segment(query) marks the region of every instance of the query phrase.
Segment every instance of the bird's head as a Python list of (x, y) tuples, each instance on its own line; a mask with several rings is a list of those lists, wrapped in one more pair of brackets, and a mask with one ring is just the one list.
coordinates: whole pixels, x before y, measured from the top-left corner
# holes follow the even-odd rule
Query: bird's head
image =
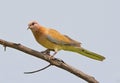
[(31, 21), (28, 25), (28, 29), (31, 29), (33, 31), (39, 30), (38, 29), (40, 25), (35, 21)]

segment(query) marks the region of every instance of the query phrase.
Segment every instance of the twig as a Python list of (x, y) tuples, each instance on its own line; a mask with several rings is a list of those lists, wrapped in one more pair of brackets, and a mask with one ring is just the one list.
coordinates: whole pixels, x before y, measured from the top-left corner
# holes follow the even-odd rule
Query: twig
[[(51, 66), (53, 65), (51, 64), (48, 65), (40, 69), (34, 71), (28, 72), (24, 72), (24, 74), (32, 74), (46, 69)], [(58, 58), (54, 58), (54, 60), (56, 60), (60, 61), (64, 63), (64, 61)]]
[(42, 54), (42, 53), (29, 48), (20, 44), (15, 44), (17, 43), (10, 42), (0, 39), (0, 43), (1, 45), (5, 45), (5, 46), (13, 48), (19, 50), (23, 52), (31, 55), (44, 60), (48, 62), (53, 65), (55, 65), (55, 66), (65, 70), (79, 77), (80, 78), (81, 78), (89, 83), (99, 83), (95, 78), (91, 76), (86, 74), (79, 70), (75, 68), (60, 60), (52, 59), (53, 58), (47, 55)]
[(40, 69), (34, 71), (28, 72), (24, 72), (24, 74), (31, 74), (44, 70), (51, 66), (51, 64), (48, 65)]

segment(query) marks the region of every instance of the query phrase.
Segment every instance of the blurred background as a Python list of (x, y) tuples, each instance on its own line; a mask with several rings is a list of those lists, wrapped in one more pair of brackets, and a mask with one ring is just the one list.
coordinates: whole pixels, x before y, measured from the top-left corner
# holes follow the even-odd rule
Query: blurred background
[[(68, 35), (72, 38), (76, 40), (81, 42), (83, 47), (90, 50), (95, 52), (101, 54), (107, 58), (102, 62), (96, 61), (85, 57), (75, 53), (65, 51), (61, 51), (54, 57), (60, 58), (66, 62), (67, 63), (78, 69), (79, 69), (87, 74), (94, 76), (100, 83), (120, 83), (120, 51), (119, 53), (120, 47), (120, 11), (120, 1), (118, 0), (58, 0), (18, 0), (1, 0), (0, 3), (0, 24), (1, 22), (0, 31), (0, 39), (4, 39), (10, 41), (23, 44), (24, 45), (36, 50), (39, 51), (45, 50), (45, 48), (39, 45), (35, 40), (30, 30), (27, 30), (27, 26), (30, 21), (34, 20), (38, 21), (41, 25), (43, 25), (47, 27), (53, 28), (59, 31), (64, 34)], [(28, 75), (27, 75), (22, 72), (35, 70), (43, 67), (47, 65), (48, 63), (42, 60), (29, 55), (19, 51), (8, 47), (5, 53), (2, 46), (0, 44), (0, 82), (5, 83), (38, 83), (42, 82), (47, 83), (60, 83), (64, 82), (68, 83), (86, 83), (85, 81), (75, 76), (70, 73), (58, 68), (54, 66), (51, 67), (43, 71), (34, 74)]]

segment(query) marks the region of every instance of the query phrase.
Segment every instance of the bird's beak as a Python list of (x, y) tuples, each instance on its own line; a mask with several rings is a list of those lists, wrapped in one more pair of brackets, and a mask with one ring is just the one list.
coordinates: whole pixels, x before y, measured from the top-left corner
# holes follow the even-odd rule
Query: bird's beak
[(27, 30), (31, 28), (29, 27), (28, 27)]

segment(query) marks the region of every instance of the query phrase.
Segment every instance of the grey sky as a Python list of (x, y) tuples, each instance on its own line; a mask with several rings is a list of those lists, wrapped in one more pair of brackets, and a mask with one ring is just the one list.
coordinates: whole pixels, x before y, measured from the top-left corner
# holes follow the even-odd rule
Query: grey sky
[[(6, 40), (15, 42), (20, 43), (36, 50), (41, 51), (45, 49), (36, 42), (30, 30), (27, 30), (27, 25), (31, 20), (35, 20), (37, 21), (42, 25), (49, 27), (51, 27), (59, 31), (64, 34), (68, 35), (76, 40), (81, 42), (83, 47), (92, 51), (94, 51), (103, 55), (106, 57), (106, 60), (102, 62), (96, 61), (85, 57), (75, 53), (64, 51), (60, 51), (57, 55), (56, 57), (58, 57), (62, 59), (66, 62), (88, 74), (94, 76), (101, 83), (120, 83), (120, 68), (119, 64), (120, 60), (120, 51), (119, 53), (120, 45), (119, 47), (120, 39), (120, 4), (119, 6), (120, 2), (119, 0), (58, 0), (60, 1), (54, 0), (18, 0), (20, 1), (14, 0), (1, 0), (0, 3), (0, 21), (1, 25), (0, 30), (0, 38)], [(0, 48), (0, 82), (5, 83), (38, 83), (42, 82), (47, 83), (66, 83), (74, 83), (86, 83), (86, 82), (71, 74), (65, 71), (55, 67), (54, 66), (49, 68), (48, 69), (35, 74), (29, 75), (22, 74), (24, 73), (22, 72), (29, 71), (30, 71), (38, 69), (48, 64), (44, 61), (40, 59), (35, 58), (19, 51), (9, 48), (8, 47), (6, 52), (3, 51), (3, 47), (1, 45)]]

